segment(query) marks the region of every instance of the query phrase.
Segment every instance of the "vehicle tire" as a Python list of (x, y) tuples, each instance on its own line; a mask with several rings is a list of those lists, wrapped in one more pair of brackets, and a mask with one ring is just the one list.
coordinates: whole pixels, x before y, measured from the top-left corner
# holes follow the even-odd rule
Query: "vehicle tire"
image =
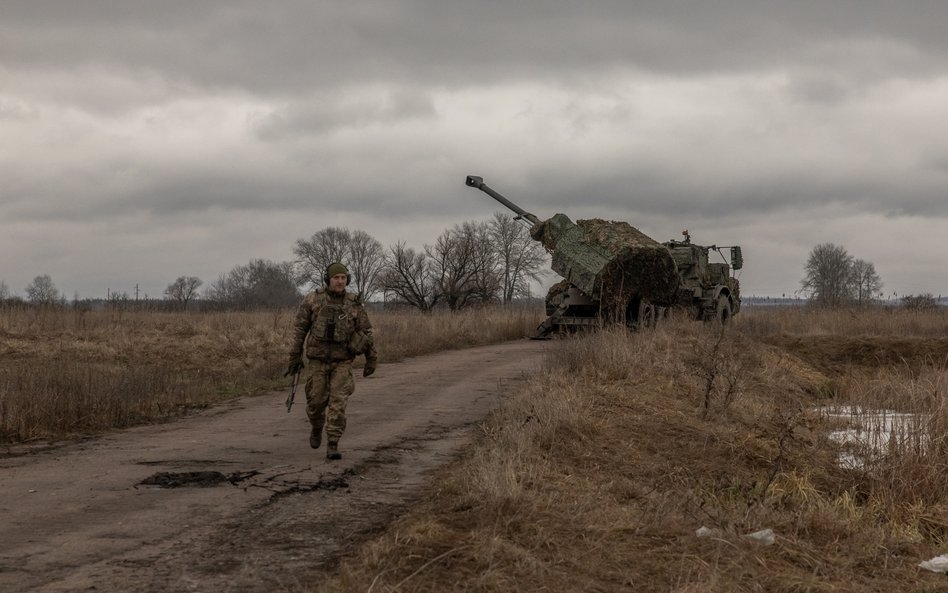
[(643, 298), (639, 305), (638, 316), (638, 326), (642, 329), (654, 329), (658, 320), (658, 313), (657, 308), (653, 303)]
[(658, 319), (659, 311), (657, 306), (645, 299), (630, 303), (626, 315), (626, 322), (629, 327), (635, 330), (655, 328)]
[(729, 299), (723, 296), (718, 298), (716, 309), (716, 320), (722, 325), (726, 325), (731, 322), (732, 312), (732, 308)]

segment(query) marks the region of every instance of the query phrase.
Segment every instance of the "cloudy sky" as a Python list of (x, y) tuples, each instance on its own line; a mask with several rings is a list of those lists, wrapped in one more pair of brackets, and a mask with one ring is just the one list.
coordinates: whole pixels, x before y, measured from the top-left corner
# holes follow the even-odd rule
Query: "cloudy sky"
[(107, 290), (158, 296), (179, 275), (195, 275), (209, 282), (250, 259), (291, 260), (293, 242), (331, 225), (364, 230), (387, 246), (401, 240), (420, 248), (456, 222), (488, 219), (500, 206), (463, 183), (473, 173), (540, 218), (564, 211), (574, 219), (598, 217), (628, 221), (659, 241), (678, 237), (685, 227), (698, 243), (742, 244), (746, 264), (741, 276), (743, 294), (778, 296), (798, 292), (807, 255), (816, 244), (832, 242), (876, 266), (887, 294), (948, 293), (948, 34), (948, 4), (940, 0), (903, 2), (893, 0), (547, 1), (448, 0), (296, 1), (5, 0), (0, 7), (0, 278), (17, 295), (36, 275), (49, 274), (66, 297), (104, 297)]

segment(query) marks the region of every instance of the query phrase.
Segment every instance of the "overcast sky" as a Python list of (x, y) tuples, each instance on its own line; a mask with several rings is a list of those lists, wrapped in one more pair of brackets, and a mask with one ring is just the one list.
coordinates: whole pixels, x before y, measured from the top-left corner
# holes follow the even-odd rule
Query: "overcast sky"
[(678, 237), (685, 227), (697, 243), (744, 246), (743, 294), (778, 296), (798, 292), (806, 258), (815, 244), (833, 242), (876, 266), (887, 294), (948, 293), (948, 3), (942, 1), (824, 0), (631, 1), (598, 2), (462, 0), (295, 1), (5, 0), (0, 7), (0, 279), (17, 295), (39, 274), (49, 274), (66, 297), (104, 297), (107, 290), (158, 297), (178, 275), (196, 275), (207, 283), (251, 259), (291, 260), (293, 242), (331, 225), (366, 231), (387, 246), (401, 240), (418, 249), (458, 222), (487, 219), (501, 207), (463, 182), (472, 173), (541, 219), (562, 211), (575, 220), (597, 217), (627, 221), (659, 241)]

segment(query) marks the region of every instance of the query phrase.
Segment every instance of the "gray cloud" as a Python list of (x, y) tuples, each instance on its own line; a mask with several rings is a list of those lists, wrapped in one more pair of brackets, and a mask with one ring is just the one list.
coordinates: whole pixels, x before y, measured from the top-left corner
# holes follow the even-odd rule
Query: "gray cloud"
[(269, 113), (254, 117), (251, 126), (258, 138), (265, 141), (276, 141), (308, 136), (319, 136), (344, 128), (361, 128), (373, 125), (389, 125), (397, 122), (433, 118), (436, 114), (431, 99), (426, 94), (404, 90), (393, 90), (379, 97), (340, 98), (336, 97), (314, 97), (297, 101), (292, 104)]
[[(948, 124), (942, 116), (948, 90), (947, 4), (933, 1), (900, 4), (885, 0), (826, 2), (551, 2), (446, 2), (391, 0), (368, 2), (128, 2), (11, 2), (0, 11), (0, 158), (0, 278), (15, 289), (44, 272), (86, 294), (106, 283), (128, 283), (145, 268), (172, 281), (189, 264), (208, 278), (252, 257), (289, 258), (293, 240), (330, 225), (364, 229), (385, 242), (431, 243), (439, 230), (466, 219), (489, 217), (499, 206), (463, 185), (464, 174), (477, 174), (535, 214), (626, 219), (666, 239), (691, 226), (714, 242), (750, 240), (746, 255), (767, 254), (769, 264), (745, 271), (744, 287), (774, 292), (794, 290), (808, 248), (822, 240), (857, 245), (868, 232), (885, 246), (855, 255), (882, 263), (906, 248), (895, 232), (934, 235), (919, 270), (941, 266), (932, 222), (948, 219)], [(98, 262), (95, 273), (80, 269), (82, 260)], [(911, 287), (921, 282), (901, 275), (897, 281)], [(920, 260), (915, 248), (900, 257)]]
[(63, 2), (18, 2), (4, 8), (0, 52), (6, 62), (34, 70), (74, 68), (95, 64), (132, 71), (155, 72), (205, 88), (237, 88), (273, 94), (347, 85), (367, 80), (462, 86), (527, 77), (582, 79), (586, 73), (612, 68), (632, 68), (678, 75), (767, 69), (776, 62), (789, 65), (818, 61), (828, 68), (845, 68), (853, 75), (889, 76), (895, 68), (902, 75), (924, 75), (941, 69), (948, 43), (940, 27), (948, 8), (935, 0), (905, 6), (886, 0), (855, 0), (832, 2), (752, 2), (737, 0), (709, 3), (674, 1), (573, 3), (564, 0), (497, 4), (492, 2), (377, 1), (353, 3), (298, 1), (280, 3), (279, 7), (260, 2)]

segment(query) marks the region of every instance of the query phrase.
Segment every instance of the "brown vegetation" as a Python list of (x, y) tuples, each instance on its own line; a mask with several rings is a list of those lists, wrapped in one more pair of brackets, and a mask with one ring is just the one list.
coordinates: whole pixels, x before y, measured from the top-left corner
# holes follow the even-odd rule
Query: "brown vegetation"
[[(715, 327), (675, 319), (653, 332), (609, 331), (556, 343), (545, 368), (482, 424), (476, 444), (463, 459), (441, 472), (420, 504), (343, 562), (316, 591), (703, 591), (948, 591), (944, 575), (923, 571), (917, 563), (948, 551), (948, 491), (945, 487), (948, 375), (943, 338), (948, 325), (946, 314), (870, 311), (748, 310), (735, 318), (723, 341)], [(913, 413), (915, 420), (876, 447), (839, 443), (829, 433), (850, 423), (867, 423), (881, 410)], [(746, 536), (768, 528), (775, 534), (772, 545)], [(845, 451), (862, 461), (850, 466), (839, 461)], [(826, 412), (829, 408), (849, 410), (843, 420)]]
[[(944, 575), (923, 571), (917, 563), (948, 552), (948, 490), (943, 486), (948, 450), (948, 316), (943, 311), (746, 309), (721, 334), (717, 326), (673, 318), (652, 332), (608, 331), (554, 342), (546, 366), (480, 425), (476, 442), (462, 459), (441, 471), (417, 505), (340, 563), (316, 589), (320, 591), (824, 591), (948, 591)], [(280, 384), (291, 313), (99, 313), (9, 309), (0, 311), (0, 436), (9, 442), (82, 433), (170, 416), (235, 394), (252, 393)], [(540, 312), (492, 309), (455, 314), (374, 313), (383, 361), (530, 334)], [(852, 426), (863, 426), (858, 440), (834, 439), (831, 433)], [(772, 545), (747, 536), (768, 528), (775, 535)], [(867, 430), (896, 418), (901, 421), (889, 432)]]
[[(109, 311), (99, 312), (16, 306), (0, 307), (0, 442), (19, 442), (83, 434), (160, 420), (234, 396), (258, 393), (290, 383), (283, 378), (293, 310), (191, 313)], [(371, 319), (376, 328), (381, 362), (390, 362), (425, 353), (513, 339), (529, 335), (540, 321), (540, 308), (509, 307), (459, 313), (371, 312)]]

